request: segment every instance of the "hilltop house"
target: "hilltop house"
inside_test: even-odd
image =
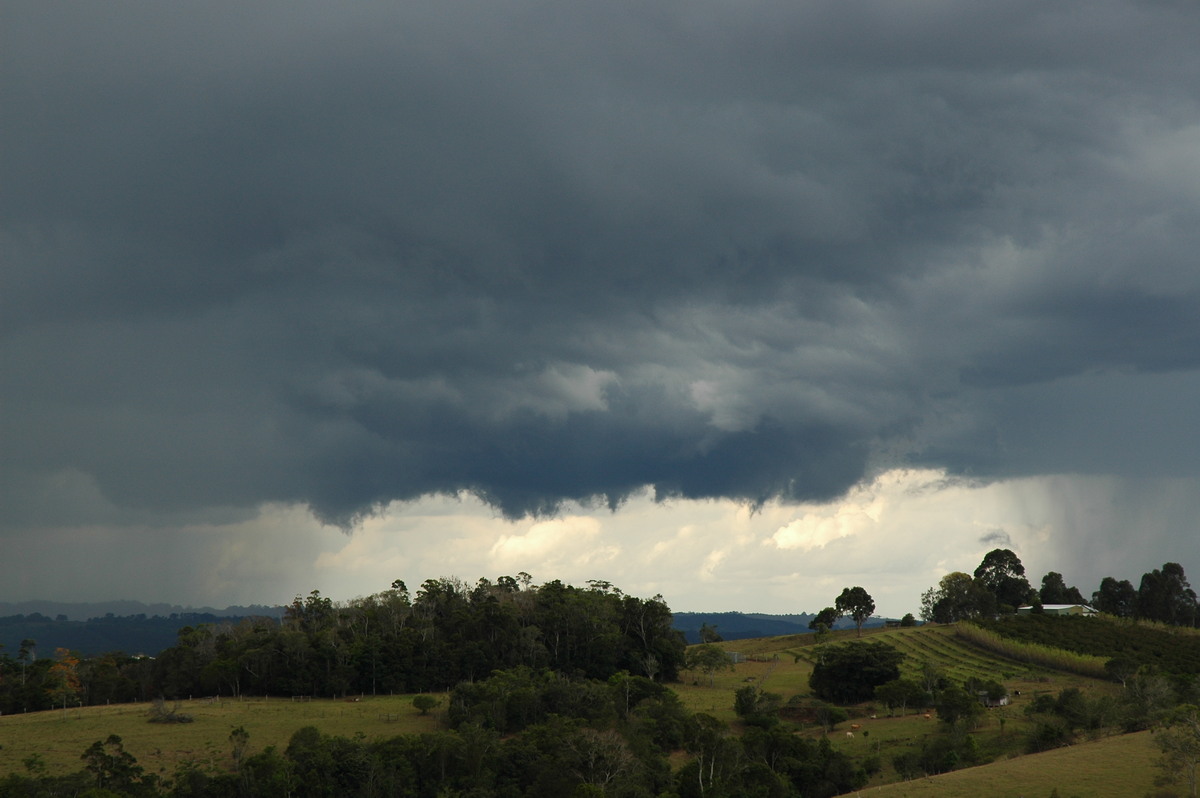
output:
[[[1090,606],[1081,604],[1046,604],[1042,606],[1042,612],[1047,615],[1064,616],[1064,615],[1097,616],[1098,612]],[[1017,610],[1018,615],[1027,615],[1033,612],[1034,607],[1031,605],[1019,607]]]

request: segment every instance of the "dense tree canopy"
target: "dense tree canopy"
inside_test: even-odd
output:
[[[605,582],[578,588],[554,580],[539,586],[524,575],[468,584],[456,579],[430,579],[413,596],[399,580],[388,590],[342,604],[314,592],[294,599],[281,621],[265,618],[182,627],[176,644],[152,659],[113,654],[81,660],[67,653],[58,659],[32,657],[33,641],[14,659],[0,651],[0,713],[42,710],[66,697],[87,704],[209,694],[341,695],[439,691],[508,668],[552,669],[568,675],[604,679],[621,670],[658,680],[676,680],[684,662],[684,640],[672,627],[672,614],[660,595],[647,600],[627,595]]]
[[[1016,608],[1029,602],[1032,598],[1034,593],[1025,575],[1025,569],[1018,556],[1010,549],[994,549],[987,553],[974,572],[975,579],[995,597],[997,608],[1013,612]]]
[[[873,696],[875,688],[899,678],[899,664],[904,660],[904,654],[883,643],[875,642],[854,642],[844,645],[834,646],[823,651],[810,677],[809,685],[818,697],[835,703],[848,704],[866,700]]]
[[[1086,604],[1085,599],[1076,587],[1066,585],[1062,574],[1052,571],[1043,576],[1041,589],[1038,594],[1042,604]]]
[[[1161,570],[1157,569],[1143,575],[1136,600],[1136,615],[1140,618],[1157,621],[1173,625],[1193,626],[1197,624],[1200,613],[1197,602],[1197,593],[1192,590],[1181,565],[1177,563],[1165,563]]]
[[[1092,594],[1092,606],[1099,611],[1119,617],[1129,618],[1133,616],[1136,610],[1137,596],[1137,591],[1128,580],[1118,580],[1112,576],[1103,577],[1099,590]]]
[[[996,600],[994,595],[982,585],[980,581],[963,572],[952,572],[941,579],[938,586],[927,591],[922,596],[922,615],[925,620],[940,623],[952,623],[957,621],[994,615],[996,610]]]

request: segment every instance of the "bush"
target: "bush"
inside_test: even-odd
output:
[[[152,723],[188,723],[193,722],[194,718],[190,715],[179,711],[180,704],[177,700],[172,708],[168,709],[165,704],[165,700],[161,697],[155,699],[149,713],[148,721]]]
[[[845,704],[857,703],[872,698],[876,687],[899,678],[899,666],[905,655],[884,643],[872,642],[868,643],[855,643],[829,648],[823,652],[810,677],[809,684],[815,695],[825,700]]]

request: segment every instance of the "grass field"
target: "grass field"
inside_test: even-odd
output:
[[[1076,686],[1090,693],[1119,690],[1115,684],[1030,666],[971,646],[947,626],[866,631],[864,638],[888,643],[906,654],[905,675],[916,675],[923,659],[933,662],[956,682],[971,676],[1002,681],[1010,691],[1021,691],[1011,706],[989,710],[974,734],[982,753],[997,760],[994,764],[918,781],[897,783],[891,759],[919,745],[938,723],[922,716],[924,708],[912,708],[902,717],[889,717],[885,708],[868,704],[850,708],[851,721],[861,726],[851,738],[844,723],[830,738],[835,747],[857,758],[877,755],[884,768],[860,794],[888,796],[1048,796],[1056,786],[1061,796],[1144,795],[1152,787],[1154,750],[1148,736],[1113,737],[1044,754],[1008,758],[1021,747],[1022,733],[1030,724],[1022,709],[1038,694]],[[0,774],[23,771],[22,760],[37,752],[55,774],[79,770],[81,753],[93,742],[116,733],[147,772],[169,776],[184,762],[224,769],[231,763],[229,733],[239,725],[248,731],[251,754],[271,745],[282,749],[297,729],[312,724],[328,734],[372,739],[439,729],[438,712],[422,717],[411,705],[412,696],[366,697],[359,701],[259,699],[182,702],[180,710],[195,717],[194,723],[165,725],[147,723],[149,705],[97,707],[0,717]],[[681,683],[672,686],[689,711],[708,713],[738,728],[733,706],[735,692],[749,683],[787,699],[810,697],[808,679],[819,653],[813,634],[724,642],[724,650],[739,652],[743,659],[733,670],[716,673],[711,687],[707,675],[685,672]],[[824,645],[844,643],[856,636],[853,631],[832,634]],[[821,730],[812,726],[798,730],[805,736],[820,737]]]
[[[849,794],[866,798],[982,798],[1047,798],[1056,788],[1061,798],[1136,798],[1152,792],[1157,769],[1153,763],[1158,755],[1148,731],[1134,734],[1109,737],[1094,742],[1001,761],[985,766],[960,770],[938,776],[868,788]]]
[[[181,702],[180,711],[195,717],[191,724],[154,724],[147,721],[150,704],[137,704],[60,710],[0,717],[0,774],[25,771],[21,761],[35,753],[41,755],[52,773],[63,774],[81,769],[80,755],[93,742],[115,733],[121,737],[126,748],[149,773],[172,774],[178,765],[188,761],[225,767],[231,763],[229,733],[239,725],[248,731],[250,754],[274,745],[282,751],[295,731],[310,724],[329,734],[351,737],[360,733],[371,739],[436,730],[438,722],[436,715],[421,716],[411,705],[412,696],[388,697],[366,697],[359,701],[321,700],[298,702],[280,698]]]

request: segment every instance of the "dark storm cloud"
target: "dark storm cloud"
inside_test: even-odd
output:
[[[473,491],[511,514],[547,510],[568,497],[617,502],[646,484],[663,497],[830,498],[889,462],[924,462],[979,476],[1075,471],[1195,473],[1197,447],[1173,445],[1200,397],[1200,275],[1194,265],[1200,246],[1200,16],[1189,3],[794,4],[508,2],[446,5],[9,4],[0,55],[6,124],[2,160],[4,502],[12,525],[240,512],[266,501],[308,503],[321,518],[343,523],[381,503],[436,492]],[[1089,431],[1081,406],[1106,425]]]

